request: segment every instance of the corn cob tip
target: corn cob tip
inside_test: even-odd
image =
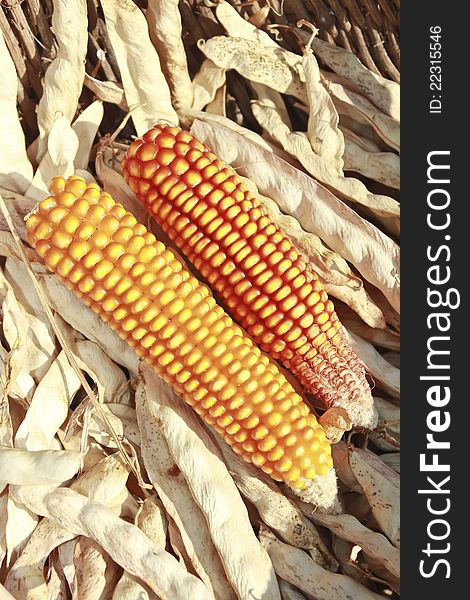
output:
[[[315,505],[316,508],[323,512],[332,513],[340,513],[342,509],[338,494],[337,485],[337,479],[335,469],[332,467],[324,474],[313,479],[313,480],[306,482],[306,486],[302,489],[297,489],[291,488],[295,496],[304,502]]]
[[[67,179],[55,178],[51,184],[51,195],[39,203],[39,210],[28,218],[26,225],[29,241],[51,270],[134,349],[208,424],[213,425],[234,451],[272,477],[297,491],[304,490],[309,497],[322,488],[321,481],[333,482],[331,449],[321,425],[273,361],[268,358],[216,303],[208,288],[191,275],[171,251],[108,194],[93,183],[87,183],[79,176]]]

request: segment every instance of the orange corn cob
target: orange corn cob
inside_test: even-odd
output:
[[[234,171],[191,134],[176,127],[159,124],[130,146],[123,160],[124,175],[129,185],[168,235],[207,280],[234,317],[263,349],[286,366],[323,407],[335,405],[345,407],[354,425],[375,427],[376,419],[370,388],[366,380],[363,366],[351,349],[331,302],[316,273],[303,258],[287,236],[264,211],[259,201],[247,188]]]
[[[77,177],[54,178],[50,190],[52,195],[39,203],[37,210],[29,215],[26,223],[29,241],[53,272],[124,339],[208,423],[214,426],[235,451],[277,480],[286,482],[294,490],[307,490],[323,476],[334,480],[330,447],[322,428],[307,406],[276,366],[216,303],[209,289],[188,272],[173,253],[107,193]]]

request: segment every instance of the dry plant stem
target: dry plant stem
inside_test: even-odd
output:
[[[357,25],[353,24],[351,28],[353,40],[358,49],[358,53],[362,61],[370,70],[378,75],[381,75],[375,64],[371,56],[361,28]]]
[[[44,12],[44,8],[41,4],[40,0],[27,0],[27,2],[34,25],[42,41],[43,46],[49,53],[52,49],[54,42],[53,36],[50,29],[48,21]]]
[[[121,79],[118,66],[116,63],[116,59],[110,44],[109,37],[106,29],[102,20],[100,19],[97,23],[97,35],[103,40],[103,44],[106,50],[105,60],[100,60],[99,66],[103,71],[105,77],[109,82],[116,83]],[[95,53],[96,59],[100,56],[103,50],[94,36],[89,33],[89,41]],[[116,72],[120,76],[116,78]],[[86,79],[87,74],[85,74]]]
[[[42,68],[40,56],[32,33],[30,29],[29,24],[21,7],[17,0],[3,0],[3,4],[9,13],[17,35],[20,41],[27,61],[32,67],[31,71],[33,76],[31,80],[31,83],[36,94],[41,97],[42,89],[40,78]]]
[[[91,401],[95,410],[97,410],[110,432],[122,456],[123,460],[130,470],[136,477],[142,490],[146,494],[145,490],[152,487],[143,481],[140,471],[135,465],[129,457],[119,437],[115,432],[97,397],[80,369],[74,356],[70,350],[61,330],[58,326],[53,313],[47,301],[45,293],[40,282],[35,275],[33,270],[24,250],[23,245],[2,196],[0,194],[0,208],[13,236],[18,248],[18,252],[26,267],[44,310],[59,342],[66,355],[69,362],[75,371],[84,389]]]
[[[385,51],[381,37],[375,29],[371,29],[370,34],[374,46],[372,46],[374,53],[381,68],[383,72],[387,72],[392,80],[398,83],[400,82],[400,74],[398,70],[390,59]]]
[[[385,46],[392,59],[398,70],[400,70],[400,49],[399,45],[397,41],[396,35],[390,32],[386,41]]]
[[[29,97],[25,96],[27,90],[31,88],[25,62],[18,42],[11,29],[10,24],[2,10],[0,13],[0,31],[2,32],[4,40],[9,52],[11,59],[14,63],[19,82],[18,99],[22,112],[26,115],[25,107],[34,105]],[[28,118],[28,126],[37,130],[36,118]]]
[[[40,79],[28,60],[25,60],[24,53],[24,49],[20,44],[16,36],[20,37],[17,27],[15,33],[10,22],[3,11],[0,11],[0,28],[3,32],[6,44],[10,51],[11,57],[16,67],[19,79],[22,85],[21,94],[18,99],[22,105],[23,113],[27,105],[23,104],[23,100],[27,96],[32,98],[33,102],[30,103],[34,106],[36,103],[36,98],[40,97],[42,93],[42,88]],[[33,129],[37,131],[37,126],[35,117],[29,117],[28,120]]]
[[[140,105],[136,105],[130,109],[124,117],[121,122],[109,138],[108,144],[112,144],[113,143],[119,134],[125,127],[128,121],[137,110],[141,108],[141,106]]]

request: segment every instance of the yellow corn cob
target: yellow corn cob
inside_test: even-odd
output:
[[[40,202],[36,211],[27,218],[28,239],[51,271],[57,273],[70,288],[144,358],[205,421],[215,427],[236,452],[279,481],[284,481],[295,490],[306,490],[322,476],[334,477],[330,447],[322,428],[307,406],[276,366],[231,319],[216,303],[209,289],[190,274],[172,252],[107,193],[77,177],[55,178],[50,187],[51,196]]]
[[[372,397],[363,366],[350,347],[333,306],[316,273],[303,258],[283,231],[278,228],[234,171],[188,132],[164,124],[156,126],[132,144],[123,160],[124,175],[131,188],[169,236],[206,279],[234,317],[263,349],[284,364],[324,408],[334,405],[345,407],[354,425],[375,427],[376,417]]]

